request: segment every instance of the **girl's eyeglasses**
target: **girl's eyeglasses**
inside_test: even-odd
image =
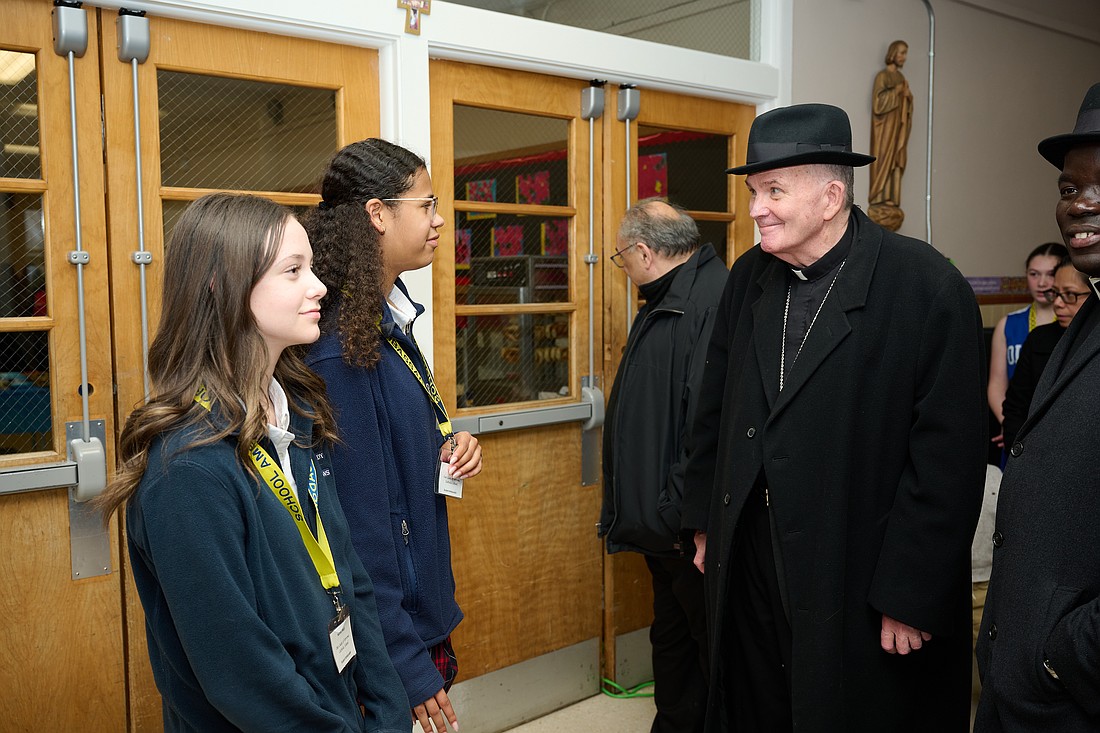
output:
[[[430,212],[430,216],[434,218],[438,210],[438,196],[432,196],[430,197],[412,197],[390,198],[380,199],[383,201],[389,202],[394,201],[431,201]]]

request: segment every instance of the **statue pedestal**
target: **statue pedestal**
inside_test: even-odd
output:
[[[900,207],[892,203],[887,202],[870,205],[867,213],[870,219],[886,229],[896,232],[902,224],[905,217],[904,213]]]

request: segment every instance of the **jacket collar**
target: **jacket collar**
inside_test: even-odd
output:
[[[657,310],[672,310],[683,313],[690,301],[690,295],[701,267],[718,256],[710,243],[704,243],[678,268],[668,291]]]
[[[380,329],[384,338],[402,330],[397,328],[390,305],[385,297],[383,297],[382,319],[380,325]],[[425,309],[423,305],[413,300],[410,295],[407,288],[399,277],[395,282],[395,286],[406,296],[413,305],[416,311],[416,313],[409,325],[413,325],[418,317],[424,313]]]

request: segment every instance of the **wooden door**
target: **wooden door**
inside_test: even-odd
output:
[[[589,271],[584,259],[589,239],[589,161],[599,175],[599,156],[589,148],[589,123],[579,118],[583,82],[439,61],[430,65],[433,182],[446,223],[433,267],[434,359],[438,385],[452,415],[461,419],[505,410],[520,413],[578,403],[582,376],[589,375]],[[485,460],[482,475],[468,481],[463,499],[449,504],[453,559],[458,599],[466,616],[453,637],[464,681],[598,637],[601,629],[601,549],[595,531],[600,502],[599,487],[581,485],[581,424],[570,422],[480,435]],[[598,279],[592,306],[600,313]]]
[[[89,258],[83,274],[89,419],[103,422],[108,466],[113,466],[115,429],[144,397],[142,305],[147,304],[145,331],[151,339],[157,320],[164,235],[187,202],[211,190],[254,190],[293,207],[315,203],[314,186],[328,157],[341,145],[379,133],[377,55],[374,51],[150,18],[151,54],[136,70],[142,149],[135,153],[133,65],[117,60],[116,13],[89,8],[80,11],[88,24],[88,47],[73,59],[75,108],[69,105],[68,59],[54,53],[50,4],[41,0],[5,0],[0,40],[0,362],[0,473],[66,460],[66,424],[83,420],[76,266],[69,263],[76,236],[70,115],[75,112],[78,138],[82,248]],[[114,520],[108,529],[106,573],[79,577],[75,569],[77,549],[70,551],[70,503],[67,489],[0,494],[0,550],[10,589],[0,599],[0,681],[8,692],[0,706],[4,730],[126,730],[160,730],[160,706],[146,655],[144,621],[126,569],[127,557]],[[138,160],[142,166],[143,239],[138,236]],[[152,260],[145,270],[145,297],[135,254],[142,248]]]
[[[108,269],[99,103],[98,28],[95,12],[89,12],[87,52],[73,59],[75,108],[70,106],[68,59],[53,52],[51,5],[41,0],[4,0],[0,32],[0,408],[0,472],[66,460],[66,422],[82,420],[77,268],[68,261],[76,242],[71,114],[75,113],[78,128],[82,248],[89,258],[83,272],[89,419],[105,421],[107,437],[113,433],[113,416]],[[6,587],[0,601],[0,684],[6,692],[0,701],[0,728],[13,731],[64,730],[125,730],[126,719],[120,574],[116,562],[117,541],[113,526],[107,535],[106,573],[74,577],[70,535],[69,491],[62,488],[0,495],[0,555]],[[113,460],[113,447],[107,439],[108,466]]]
[[[114,15],[103,11],[103,83],[106,132],[111,254],[111,301],[119,425],[144,398],[141,268],[134,262],[139,243],[136,171],[141,166],[144,248],[152,258],[146,269],[146,329],[151,340],[158,320],[164,244],[175,220],[190,201],[215,190],[246,191],[266,196],[294,209],[316,205],[316,186],[328,158],[344,144],[379,134],[377,52],[370,50],[151,17],[149,58],[137,67],[141,151],[139,160],[135,152],[133,64],[119,61],[114,53],[118,40]],[[144,620],[130,573],[126,571],[125,626],[132,731],[161,729],[160,701],[148,664]]]
[[[590,373],[606,394],[618,364],[637,297],[622,272],[609,264],[631,177],[630,200],[661,194],[688,208],[727,263],[752,245],[753,227],[747,213],[747,194],[723,171],[745,156],[745,141],[755,110],[746,106],[642,90],[639,116],[629,126],[615,119],[617,87],[607,87],[604,116],[591,127],[580,116],[583,82],[447,62],[431,63],[433,182],[449,225],[433,267],[436,374],[449,408],[460,418],[576,402],[581,377]],[[650,579],[640,554],[624,553],[606,557],[595,534],[603,488],[580,485],[582,433],[576,422],[481,435],[485,456],[484,474],[471,481],[465,499],[450,506],[457,595],[467,617],[454,636],[466,680],[600,636],[602,674],[617,678],[616,639],[648,626],[652,618]],[[588,223],[595,231],[593,366],[588,366]],[[543,379],[543,369],[558,356],[568,365],[561,393]],[[538,274],[562,272],[561,291],[538,288],[556,282]],[[589,160],[593,165],[591,219],[588,211]]]
[[[754,245],[754,227],[748,215],[748,192],[742,181],[724,171],[745,161],[748,132],[756,111],[750,106],[641,89],[637,119],[627,123],[616,121],[604,127],[605,155],[603,237],[604,246],[601,261],[606,262],[617,246],[617,229],[628,200],[632,203],[647,197],[662,196],[686,208],[698,224],[702,242],[710,242],[727,265]],[[617,645],[624,635],[648,627],[652,620],[652,592],[650,576],[641,555],[627,552],[610,555],[605,563],[604,674],[613,679],[619,677]],[[639,295],[622,270],[609,266],[603,268],[604,373],[613,379],[626,343],[628,327],[636,311]],[[613,101],[615,90],[609,89],[607,98]]]

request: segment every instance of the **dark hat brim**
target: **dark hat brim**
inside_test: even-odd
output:
[[[825,151],[808,151],[785,157],[758,161],[727,169],[727,174],[740,175],[746,175],[768,170],[811,164],[828,164],[861,167],[869,164],[875,160],[875,156],[835,150]]]
[[[1042,140],[1038,145],[1038,151],[1043,158],[1060,170],[1064,168],[1065,155],[1070,149],[1079,145],[1100,142],[1100,131],[1095,132],[1069,133],[1055,136]]]

